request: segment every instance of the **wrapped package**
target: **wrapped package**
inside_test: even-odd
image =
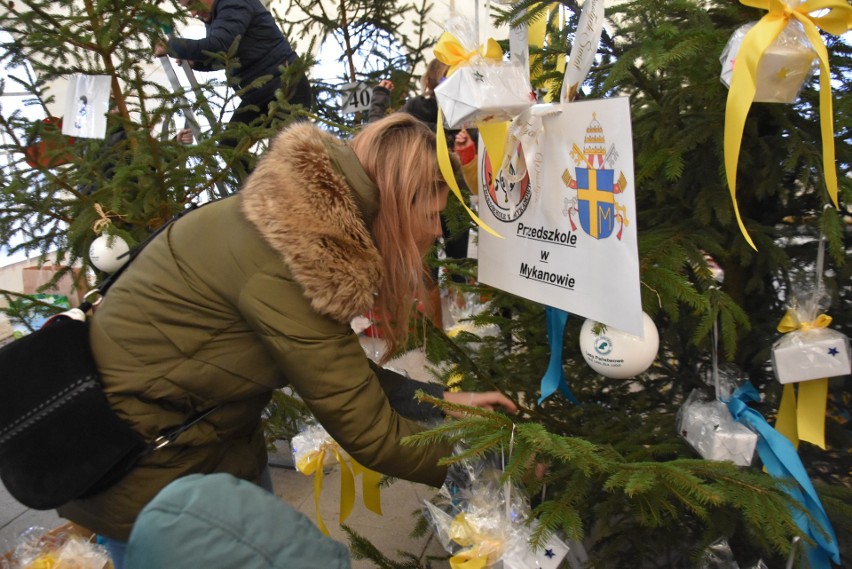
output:
[[[526,69],[520,65],[506,63],[492,64],[482,63],[461,67],[443,81],[435,90],[435,94],[449,128],[475,127],[479,123],[499,122],[510,120],[525,110],[533,104],[532,90]]]
[[[784,103],[793,103],[798,97],[803,84],[814,74],[817,55],[806,36],[801,24],[792,20],[767,49],[760,60],[757,69],[755,102]],[[738,53],[746,35],[754,26],[756,21],[737,28],[730,38],[720,58],[722,64],[721,81],[729,87]]]
[[[850,358],[850,341],[843,333],[827,328],[831,323],[832,318],[822,312],[831,301],[819,283],[815,286],[799,285],[788,301],[788,308],[777,328],[783,335],[772,347],[772,362],[777,380],[783,384],[813,380],[849,374],[852,369]]]
[[[322,452],[322,467],[332,466],[336,460],[333,452],[324,452],[322,451],[334,449],[341,453],[339,446],[321,425],[311,424],[302,429],[299,433],[292,438],[290,442],[296,469],[304,474],[308,474],[308,464],[312,461]]]
[[[838,331],[826,328],[813,328],[815,329],[793,331],[784,335],[772,346],[772,362],[777,380],[783,384],[844,375],[852,373],[852,363],[850,359],[850,342],[848,337]]]
[[[28,529],[19,536],[15,548],[0,562],[0,566],[11,569],[112,569],[113,565],[106,548],[88,541],[70,530],[64,531],[64,527],[54,530],[35,527]]]
[[[475,126],[479,123],[500,122],[510,120],[534,104],[535,99],[527,67],[519,62],[511,63],[503,62],[501,47],[491,38],[482,46],[478,46],[477,33],[471,22],[458,16],[447,21],[445,25],[446,30],[439,39],[435,49],[436,58],[448,65],[447,77],[435,88],[435,95],[448,127],[452,129]]]
[[[570,546],[553,533],[542,547],[533,550],[529,542],[535,528],[535,521],[530,519],[531,512],[527,496],[513,483],[500,481],[502,471],[493,456],[457,463],[450,468],[447,479],[436,497],[431,501],[426,501],[424,514],[447,552],[451,554],[450,565],[454,567],[501,567],[505,569],[556,569],[567,555],[570,559]]]
[[[677,427],[680,434],[703,458],[709,460],[730,461],[740,466],[749,466],[752,462],[758,438],[756,434],[742,424],[734,420],[726,404],[716,399],[709,400],[698,390],[694,390],[687,399],[678,415]]]
[[[340,487],[339,520],[341,524],[346,520],[354,507],[355,497],[355,477],[361,476],[362,497],[365,507],[378,515],[382,515],[380,489],[381,475],[359,464],[354,458],[347,454],[321,425],[313,423],[301,429],[300,433],[292,438],[290,442],[296,469],[303,474],[314,477],[314,497],[317,527],[326,535],[330,535],[321,514],[320,499],[325,471],[336,461],[340,468]]]

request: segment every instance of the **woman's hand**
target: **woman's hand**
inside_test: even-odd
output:
[[[443,396],[444,400],[452,403],[491,410],[501,407],[510,413],[517,413],[518,409],[516,404],[499,391],[477,392],[458,392],[446,391]],[[463,416],[463,413],[448,412],[451,416],[459,417]]]

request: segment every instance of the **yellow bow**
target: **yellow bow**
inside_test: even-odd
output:
[[[452,569],[481,569],[493,565],[502,554],[503,542],[483,534],[467,520],[464,513],[460,513],[453,520],[449,529],[449,536],[452,541],[466,548],[451,557],[449,561]]]
[[[777,330],[782,333],[786,333],[798,330],[805,332],[814,329],[827,327],[832,323],[832,318],[825,314],[818,315],[814,320],[809,322],[805,321],[800,321],[798,317],[798,312],[794,309],[788,309],[784,316],[777,326]]]
[[[434,53],[437,59],[449,66],[447,76],[451,75],[457,68],[468,63],[472,59],[478,56],[490,61],[498,63],[502,61],[503,53],[498,43],[492,38],[488,38],[486,44],[477,49],[469,51],[465,49],[457,38],[448,32],[444,32],[439,39],[437,44],[434,49]]]
[[[352,465],[351,470],[336,443],[324,445],[319,449],[300,458],[296,465],[297,470],[306,475],[314,474],[314,494],[317,524],[320,530],[326,535],[330,535],[321,515],[320,506],[320,497],[322,489],[324,473],[323,466],[327,452],[332,452],[340,466],[341,477],[340,500],[340,513],[339,520],[341,524],[348,518],[354,506],[355,495],[354,482],[354,475],[363,474],[362,485],[365,506],[372,511],[382,515],[379,488],[380,475],[362,466],[350,457]]]
[[[784,385],[775,427],[777,431],[789,439],[794,446],[798,447],[799,440],[805,440],[825,449],[825,415],[827,396],[828,378],[799,382],[798,384],[790,383]],[[806,332],[810,330],[828,327],[833,319],[825,314],[820,314],[812,321],[800,321],[796,310],[789,308],[777,327],[778,332],[787,333],[797,331]],[[798,385],[798,398],[796,391],[796,385]]]
[[[736,173],[744,125],[756,92],[756,78],[758,65],[764,53],[792,19],[801,23],[812,46],[817,52],[820,70],[820,117],[823,151],[823,164],[826,187],[833,204],[837,207],[837,180],[833,134],[833,111],[827,50],[819,32],[819,28],[833,35],[840,35],[852,28],[852,7],[844,0],[809,0],[795,7],[791,7],[783,0],[739,0],[745,5],[770,11],[745,35],[737,56],[737,63],[734,67],[726,105],[724,140],[724,152],[726,175],[736,217],[740,230],[752,248],[756,248],[741,219],[736,200]],[[816,18],[811,13],[827,9],[827,14]]]

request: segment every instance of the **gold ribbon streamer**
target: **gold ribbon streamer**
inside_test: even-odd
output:
[[[496,237],[502,239],[502,236],[492,229],[471,210],[464,201],[462,194],[455,177],[449,157],[449,153],[443,125],[443,116],[439,107],[437,119],[437,156],[439,168],[450,189],[463,206],[470,217],[479,227]]]
[[[550,3],[545,10],[544,15],[528,23],[528,42],[529,46],[531,81],[537,83],[543,71],[542,58],[540,54],[533,55],[533,48],[540,49],[544,47],[548,22],[553,11],[558,5],[554,3]],[[564,62],[564,56],[562,56],[562,62]],[[560,64],[558,60],[557,66]]]
[[[325,444],[317,451],[307,454],[298,460],[296,468],[305,475],[314,475],[313,487],[317,525],[326,536],[330,535],[321,515],[320,502],[324,476],[323,466],[327,452],[332,452],[340,467],[341,476],[339,521],[342,525],[353,510],[355,498],[354,476],[361,474],[363,497],[366,507],[381,516],[381,503],[379,485],[381,475],[361,465],[350,456],[351,470],[336,444]]]
[[[800,440],[808,441],[825,450],[825,415],[827,398],[828,378],[799,382],[798,384],[785,384],[779,406],[775,428],[797,448]],[[829,315],[821,314],[811,322],[799,320],[797,311],[789,308],[777,327],[778,332],[786,333],[797,331],[807,332],[809,330],[828,327],[833,319]],[[796,385],[798,385],[798,402],[797,400]]]
[[[379,515],[383,515],[382,513],[380,487],[381,475],[378,473],[365,467],[350,457],[350,459],[354,476],[362,475],[362,498],[365,505],[369,510]]]
[[[449,66],[447,76],[451,75],[457,68],[469,63],[471,59],[479,56],[486,60],[497,62],[502,62],[503,53],[498,43],[492,38],[487,39],[486,44],[477,49],[469,51],[464,48],[459,40],[449,32],[444,32],[440,37],[437,44],[434,49],[434,53],[437,59]]]
[[[831,80],[828,62],[828,52],[818,30],[821,29],[833,35],[840,35],[852,28],[852,6],[843,0],[809,0],[792,8],[783,0],[739,0],[742,4],[770,11],[745,35],[737,56],[737,63],[734,67],[726,105],[724,137],[724,156],[727,180],[735,214],[740,230],[751,247],[756,248],[740,216],[736,198],[736,181],[737,167],[745,122],[756,92],[756,78],[758,65],[764,53],[793,18],[801,23],[812,46],[817,52],[820,70],[820,120],[823,150],[823,163],[825,182],[832,203],[837,207],[837,180],[833,134],[833,111],[831,95]],[[824,16],[816,17],[810,14],[822,10],[829,10]]]

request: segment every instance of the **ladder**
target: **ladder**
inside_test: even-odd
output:
[[[183,94],[183,88],[178,78],[169,56],[165,55],[158,57],[173,91],[178,100],[178,107],[184,115],[187,124],[197,141],[202,139],[202,131],[191,105]],[[200,86],[191,67],[187,61],[182,61],[182,68],[186,75],[192,89],[196,93],[196,97],[200,99],[201,93]],[[216,120],[215,116],[207,105],[203,102],[199,105],[209,124],[214,124]],[[219,198],[227,197],[230,193],[222,181],[216,181],[215,186]]]

